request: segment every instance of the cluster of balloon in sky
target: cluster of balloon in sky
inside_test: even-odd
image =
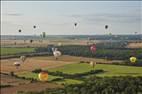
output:
[[[42,32],[41,37],[45,38],[46,37],[46,33],[44,32]],[[38,27],[35,25],[32,27],[35,29]],[[23,31],[20,29],[17,31],[20,33]]]

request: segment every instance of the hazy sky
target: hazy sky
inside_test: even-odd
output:
[[[108,34],[109,31],[113,34],[134,34],[134,32],[138,32],[138,33],[142,32],[142,1],[2,1],[1,6],[2,4],[1,15],[1,34],[7,35],[15,35],[19,34],[23,35],[29,35],[34,34],[38,35],[42,32],[45,32],[50,35],[65,35],[76,34],[89,35],[104,34]],[[109,27],[106,31],[104,27],[104,26],[107,24]],[[75,28],[74,24],[76,21],[78,24]],[[32,25],[36,25],[37,27],[35,30]],[[18,32],[18,29],[22,29],[21,33]]]

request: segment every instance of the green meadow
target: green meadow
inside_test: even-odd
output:
[[[2,48],[4,47],[0,48],[1,54],[2,55],[11,55],[20,53],[33,52],[34,52],[34,49],[36,48]]]
[[[142,67],[131,66],[117,65],[101,64],[97,64],[94,69],[93,67],[88,64],[84,63],[79,63],[75,64],[70,64],[63,66],[55,68],[48,69],[50,72],[55,72],[57,71],[62,72],[68,74],[82,73],[91,71],[92,70],[96,70],[101,69],[105,71],[106,72],[95,74],[93,74],[99,77],[106,77],[121,76],[134,76],[132,77],[142,76]],[[61,84],[75,84],[79,83],[77,84],[84,82],[80,79],[69,79],[65,78],[65,79],[57,81],[53,81],[53,82]],[[27,72],[23,72],[16,74],[21,77],[29,78],[33,78],[39,80],[38,78],[38,74],[37,73]],[[51,81],[58,78],[64,78],[60,76],[56,76],[50,75],[49,74],[48,81]],[[93,75],[89,75],[84,78],[87,78],[91,76]],[[48,70],[45,69],[44,70]]]

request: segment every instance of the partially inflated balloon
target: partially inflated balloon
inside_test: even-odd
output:
[[[94,43],[90,48],[90,49],[92,52],[96,52],[96,45]]]
[[[135,63],[137,60],[137,58],[135,57],[130,57],[130,59],[131,63]]]
[[[46,72],[40,72],[38,75],[40,81],[47,81],[48,79],[48,73]]]

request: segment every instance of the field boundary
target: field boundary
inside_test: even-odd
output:
[[[16,55],[10,55],[4,56],[0,56],[0,59],[4,59],[17,58],[21,56],[22,55],[30,57],[37,56],[52,55],[50,54],[52,53],[46,52],[42,52],[38,53],[23,53],[25,54],[21,53]]]

